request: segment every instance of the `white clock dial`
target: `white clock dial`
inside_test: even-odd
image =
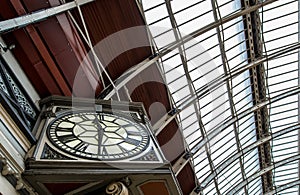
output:
[[[53,144],[61,150],[76,156],[90,159],[107,160],[118,160],[134,156],[145,150],[149,143],[149,136],[147,131],[143,125],[122,114],[113,114],[101,112],[97,113],[89,111],[78,111],[76,112],[70,112],[59,116],[50,123],[47,130],[48,137]]]

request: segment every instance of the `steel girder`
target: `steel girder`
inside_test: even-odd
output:
[[[75,1],[67,3],[55,7],[47,8],[49,9],[40,10],[36,12],[22,16],[15,18],[2,21],[0,21],[0,34],[1,34],[8,31],[18,29],[34,23],[38,22],[47,18],[67,11],[76,7],[77,6],[83,5],[90,2],[95,1],[93,0],[75,0]]]
[[[133,68],[135,69],[131,69],[125,72],[124,75],[115,81],[116,85],[116,90],[119,90],[138,74],[145,69],[155,62],[175,49],[179,46],[213,29],[234,19],[256,10],[264,6],[272,3],[277,1],[279,0],[266,0],[266,1],[258,3],[258,4],[249,7],[229,16],[222,18],[222,20],[219,20],[215,22],[209,24],[189,34],[182,37],[182,41],[179,42],[175,41],[171,43],[168,45],[158,53],[151,56],[138,64]],[[107,87],[102,96],[105,99],[109,99],[115,94],[115,90],[111,90],[111,87]]]

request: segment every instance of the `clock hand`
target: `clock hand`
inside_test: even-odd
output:
[[[137,146],[139,145],[140,141],[136,139],[127,137],[127,138],[124,139],[125,142],[132,145]]]
[[[105,130],[103,129],[100,122],[98,118],[99,114],[98,116],[97,114],[93,122],[95,125],[96,123],[98,135],[98,155],[102,154],[101,153],[101,147],[103,139],[104,133]]]

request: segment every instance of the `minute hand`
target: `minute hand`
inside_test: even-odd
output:
[[[102,154],[101,153],[101,147],[103,139],[104,133],[104,129],[103,129],[99,120],[97,116],[94,121],[94,123],[95,123],[97,127],[98,137],[98,155]]]

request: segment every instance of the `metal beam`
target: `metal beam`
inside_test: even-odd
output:
[[[291,188],[297,185],[300,185],[300,181],[299,179],[285,184],[284,185],[276,186],[276,190],[273,190],[269,192],[264,194],[265,195],[270,195],[277,194],[277,192],[283,191],[287,189]]]
[[[254,61],[258,57],[262,57],[262,49],[261,34],[260,30],[261,24],[259,18],[259,13],[257,9],[255,11],[248,13],[244,16],[245,20],[245,25],[248,47],[248,51],[249,61]],[[263,101],[267,99],[266,92],[265,75],[264,77],[265,72],[263,64],[261,64],[250,69],[250,77],[252,85],[253,97],[253,101],[254,105],[258,104]],[[263,107],[255,111],[256,127],[256,136],[258,140],[270,134],[269,129],[269,122],[268,107]],[[270,143],[268,142],[259,146],[258,151],[259,158],[259,162],[261,169],[265,168],[267,166],[271,163],[271,154]],[[272,172],[268,172],[262,176],[262,182],[263,192],[267,192],[273,189]],[[243,0],[244,8],[250,7],[252,2],[249,0]]]
[[[259,177],[276,168],[284,165],[289,163],[300,159],[300,154],[298,154],[280,161],[276,162],[275,163],[260,170],[254,174],[249,177],[248,177],[247,181],[244,181],[232,187],[230,191],[228,192],[225,193],[227,194],[235,194],[236,191],[238,191],[248,183],[252,182],[253,181]]]
[[[229,79],[226,80],[227,93],[229,98],[228,98],[230,106],[230,110],[232,118],[238,117],[235,106],[233,95],[232,81],[233,79],[231,76],[231,71],[228,62],[225,49],[224,36],[224,32],[223,25],[219,25],[221,26],[219,27],[216,28],[218,40],[219,41],[221,57],[223,66],[223,71],[224,69],[225,76],[229,76]],[[234,131],[236,144],[238,152],[241,152],[242,147],[240,142],[238,128],[239,128],[238,119],[234,124],[233,122],[233,127]],[[219,17],[221,17],[221,15],[217,1],[211,0],[212,7],[213,9],[213,13],[215,21],[219,20],[218,19],[218,14],[219,12]],[[240,167],[242,175],[242,179],[246,181],[246,176],[243,159],[242,159],[244,155],[243,155],[239,157],[239,159]],[[244,188],[244,194],[248,195],[248,190],[246,185]],[[221,27],[222,31],[221,33],[220,27]],[[215,177],[217,176],[216,174]]]
[[[240,119],[245,117],[255,112],[265,106],[283,99],[291,96],[292,95],[299,94],[300,92],[300,86],[296,86],[298,87],[293,87],[288,91],[287,91],[267,100],[255,105],[252,107],[239,113],[238,114]],[[191,149],[191,152],[194,154],[206,144],[206,142],[207,142],[218,135],[218,134],[231,125],[237,120],[239,120],[236,118],[232,118],[225,121],[224,122],[224,123],[217,126],[210,131],[212,132],[208,134],[207,138],[203,139],[197,143],[195,147]]]
[[[287,48],[285,48],[279,51],[264,57],[256,60],[246,65],[231,72],[231,76],[229,75],[222,75],[211,81],[211,82],[207,83],[207,86],[209,86],[209,90],[207,87],[201,87],[198,91],[197,89],[197,94],[196,96],[192,96],[190,100],[186,100],[188,101],[183,105],[179,106],[179,109],[174,112],[173,110],[168,112],[165,116],[162,117],[162,120],[160,120],[152,126],[156,135],[158,135],[166,125],[167,125],[178,115],[185,109],[189,107],[189,106],[193,104],[193,102],[206,95],[211,91],[215,89],[219,86],[221,85],[228,80],[236,77],[245,71],[262,63],[269,60],[272,60],[289,52],[300,48],[300,43],[297,43]]]
[[[299,64],[300,60],[300,50],[298,50],[298,78],[300,78],[300,62]],[[300,101],[300,96],[298,96],[298,121],[300,121],[300,107],[299,109]],[[299,15],[300,11],[299,9],[300,7],[300,1],[298,1],[298,24],[300,20],[300,13]],[[298,163],[298,177],[300,180],[300,160]],[[300,154],[300,141],[298,141],[298,151]],[[300,129],[298,132],[298,140],[300,140]],[[300,42],[300,33],[298,33],[298,42]],[[298,189],[298,194],[300,194],[300,186]],[[300,79],[298,79],[298,85],[300,85]]]
[[[201,187],[204,188],[209,184],[214,177],[227,168],[227,166],[231,164],[237,159],[243,155],[251,151],[261,145],[274,139],[286,134],[300,129],[300,123],[297,123],[297,124],[290,126],[279,131],[273,134],[259,140],[247,146],[241,151],[232,155],[227,157],[229,158],[217,167],[216,168],[216,172],[213,173],[209,175],[202,181],[201,182]]]
[[[157,46],[155,41],[153,37],[150,29],[146,19],[145,12],[146,12],[143,7],[142,0],[135,0],[136,3],[143,18],[144,22],[146,25],[147,34],[148,36],[148,40],[150,44],[151,53],[154,54],[159,50],[158,46]],[[166,83],[166,76],[161,72],[164,70],[164,66],[162,61],[161,60],[160,64],[156,64],[159,71],[162,76],[164,83]],[[169,89],[167,89],[168,96],[170,100],[170,104],[171,106],[175,104],[171,104],[175,101],[170,93]],[[164,4],[163,2],[162,4]]]
[[[176,161],[172,167],[172,169],[175,174],[176,177],[185,166],[189,161],[191,159],[190,157],[190,153],[186,152],[187,153],[182,154],[178,160]]]
[[[181,44],[177,46],[177,47],[184,71],[185,75],[188,85],[189,91],[192,96],[196,96],[196,89],[194,85],[193,84],[189,71],[186,57],[185,52],[184,44]],[[178,43],[182,42],[182,37],[179,29],[178,28],[174,14],[172,10],[172,6],[171,5],[170,0],[165,0],[167,9],[175,38]],[[197,119],[198,124],[201,135],[205,138],[206,134],[202,121],[201,117],[199,101],[193,101],[193,105]],[[214,167],[213,161],[211,157],[210,147],[208,143],[205,146],[206,155],[210,166],[211,172],[215,172]],[[215,187],[216,187],[217,194],[221,194],[218,187],[218,183],[216,178],[214,178]]]
[[[61,74],[59,70],[56,65],[56,64],[44,43],[37,31],[32,25],[28,25],[24,27],[29,36],[36,48],[37,48],[40,55],[43,60],[47,65],[49,70],[53,76],[62,93],[66,96],[71,96],[72,92],[65,79]],[[11,3],[18,15],[22,15],[27,13],[21,2],[17,0],[13,1],[11,1]]]
[[[151,47],[150,47],[152,55],[154,52],[155,54],[155,48],[157,48],[157,46],[154,41],[153,37],[149,28],[149,26],[146,20],[145,13],[142,2],[142,0],[138,1],[140,0],[135,0],[137,6],[141,15],[142,15],[145,25],[146,23],[146,27],[148,38],[149,44],[150,42]]]
[[[233,14],[229,16],[223,17],[223,18],[209,24],[183,37],[182,41],[182,44],[188,42],[189,41],[211,30],[217,27],[230,21],[246,14],[248,14],[262,7],[278,1],[279,0],[265,0],[264,2],[260,2],[255,5],[251,6]],[[181,43],[176,43],[176,41],[170,44],[164,47],[166,48],[163,50],[172,50],[176,48],[178,44],[181,44]]]
[[[177,48],[179,46],[215,28],[232,20],[251,12],[256,10],[262,7],[277,1],[279,0],[266,0],[255,5],[240,11],[234,14],[225,17],[220,20],[211,23],[195,31],[188,35],[182,37],[182,41],[178,42],[179,41],[175,41],[171,43],[165,47],[158,53],[146,59],[135,66],[135,68],[128,71],[115,82],[116,90],[119,90],[139,73],[148,67],[155,62],[160,58],[166,55]],[[114,95],[115,91],[111,90],[108,86],[105,91],[105,96],[104,93],[101,97],[105,99],[109,99]]]
[[[64,12],[74,8],[78,5],[83,5],[90,2],[95,1],[93,0],[75,0],[75,1],[67,3],[54,7],[49,8],[42,10],[29,14],[15,18],[6,20],[0,22],[0,34],[6,32],[24,27],[30,24],[32,24],[43,20],[47,18]]]

